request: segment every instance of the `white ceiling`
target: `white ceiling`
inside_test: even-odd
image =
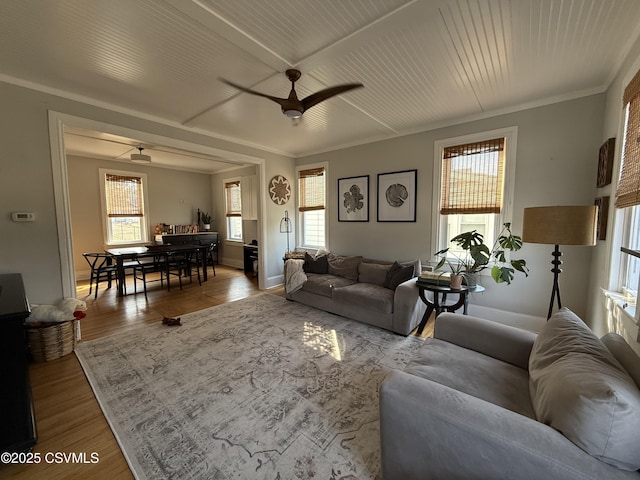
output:
[[[131,112],[294,157],[425,130],[606,90],[640,31],[640,11],[637,0],[137,0],[1,0],[0,5],[0,79],[32,85]],[[300,98],[331,85],[361,81],[366,87],[333,98],[306,111],[300,122],[292,122],[269,100],[239,92],[219,81],[220,77],[280,98],[288,96],[290,85],[282,72],[292,66],[304,72],[295,87]],[[120,147],[104,138],[92,145],[87,131],[70,136],[66,146],[93,156],[126,159],[138,141],[119,137]],[[228,163],[213,167],[218,158],[198,158],[205,170],[228,168]],[[148,144],[153,161],[171,153]]]

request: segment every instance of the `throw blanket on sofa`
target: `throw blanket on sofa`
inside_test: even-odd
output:
[[[285,292],[289,294],[295,292],[300,289],[307,280],[307,277],[303,269],[304,260],[300,259],[288,259],[285,263],[284,269],[285,271]]]

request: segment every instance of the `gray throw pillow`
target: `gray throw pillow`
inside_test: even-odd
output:
[[[311,256],[308,252],[305,252],[305,260],[303,266],[303,270],[305,273],[328,274],[328,260],[326,255],[323,255],[316,257]]]
[[[354,281],[358,281],[358,268],[362,260],[362,256],[343,256],[332,254],[328,254],[328,273],[346,278]]]
[[[412,264],[405,266],[402,265],[396,261],[392,266],[386,275],[383,285],[385,287],[394,290],[402,283],[414,277],[414,265]]]
[[[603,343],[573,312],[565,308],[552,316],[540,332],[534,343],[529,360],[530,392],[532,402],[537,419],[559,431],[571,441],[586,452],[604,462],[624,470],[634,471],[640,467],[640,391],[632,379]]]

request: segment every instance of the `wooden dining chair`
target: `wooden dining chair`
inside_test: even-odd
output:
[[[142,280],[145,298],[147,298],[147,281],[148,283],[147,275],[154,272],[163,272],[165,268],[163,260],[163,256],[158,256],[151,258],[136,258],[131,262],[133,271],[134,281],[134,293],[137,293],[137,281]],[[159,280],[161,282],[161,288],[163,285],[163,274],[161,273]],[[153,281],[159,281],[157,280],[150,280]]]
[[[207,261],[204,263],[205,269],[207,264],[210,260],[212,268],[214,276],[216,275],[215,266],[215,258],[217,258],[218,247],[217,242],[211,242],[206,252],[207,253],[203,252]]]
[[[171,288],[171,277],[174,276],[178,278],[180,290],[182,290],[182,277],[189,277],[190,283],[192,283],[193,270],[195,269],[199,285],[201,284],[199,249],[190,251],[180,252],[172,252],[167,254],[165,260],[166,264],[161,271],[161,275],[166,274],[167,276],[167,287],[170,292]]]
[[[97,298],[98,292],[98,286],[101,281],[108,281],[108,288],[111,288],[112,280],[117,277],[117,268],[111,255],[106,253],[83,253],[83,256],[91,268],[90,275],[90,289],[89,294],[92,293],[94,281],[95,283],[95,291],[94,298]],[[124,287],[126,292],[126,284]]]

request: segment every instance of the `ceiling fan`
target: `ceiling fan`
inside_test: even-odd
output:
[[[288,98],[282,98],[276,97],[252,90],[221,78],[221,81],[237,89],[247,93],[259,96],[272,100],[280,105],[284,114],[288,117],[294,119],[300,118],[306,110],[334,96],[341,94],[350,90],[363,87],[363,83],[355,83],[338,85],[321,90],[304,98],[299,100],[295,91],[295,82],[301,77],[301,72],[296,69],[287,69],[285,73],[292,85],[291,91]]]

